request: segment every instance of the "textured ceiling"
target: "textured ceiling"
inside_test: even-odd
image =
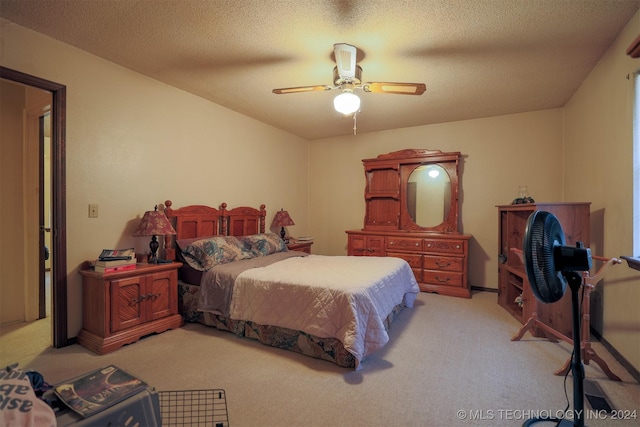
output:
[[[353,134],[353,119],[335,112],[331,103],[338,91],[275,95],[270,90],[282,87],[332,84],[333,44],[342,42],[356,45],[364,81],[423,82],[428,88],[422,96],[358,93],[363,101],[357,117],[358,133],[562,107],[640,7],[640,0],[377,0],[362,1],[280,0],[0,0],[0,17],[59,40],[273,126],[308,139]]]

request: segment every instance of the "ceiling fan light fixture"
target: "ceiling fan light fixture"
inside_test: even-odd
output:
[[[334,98],[334,106],[335,110],[345,115],[349,115],[358,111],[360,107],[360,98],[356,95],[349,89],[345,89],[345,90]]]

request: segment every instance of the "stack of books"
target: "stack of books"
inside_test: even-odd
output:
[[[136,268],[136,258],[134,248],[130,248],[128,249],[104,249],[94,264],[94,271],[102,273],[108,273],[120,271],[132,270]]]

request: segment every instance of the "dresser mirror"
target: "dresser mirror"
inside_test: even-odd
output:
[[[458,158],[454,153],[442,153],[434,158],[423,157],[420,163],[401,164],[401,193],[400,228],[404,230],[445,232],[458,232]]]
[[[451,208],[451,184],[448,173],[443,167],[437,164],[430,164],[428,165],[421,165],[414,169],[409,176],[406,186],[407,188],[406,206],[407,212],[411,220],[420,227],[432,227],[437,226],[444,222],[448,216]]]

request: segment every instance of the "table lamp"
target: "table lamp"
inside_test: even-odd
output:
[[[281,211],[277,211],[275,215],[272,223],[272,227],[281,227],[280,236],[287,244],[289,239],[285,239],[285,231],[284,226],[290,226],[295,225],[294,221],[293,221],[288,212],[281,209]]]
[[[175,235],[176,232],[163,212],[157,211],[157,204],[153,211],[147,211],[144,215],[133,235],[134,237],[149,236],[153,236],[149,245],[151,252],[148,262],[151,263],[158,263],[157,252],[159,245],[157,238],[158,235]]]

